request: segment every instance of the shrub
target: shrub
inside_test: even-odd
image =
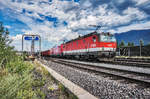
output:
[[[4,28],[1,22],[0,23],[0,99],[37,99],[36,96],[35,92],[32,89],[32,83],[34,82],[32,78],[32,74],[33,66],[29,63],[23,61],[23,57],[21,56],[17,56],[15,51],[12,49],[14,48],[9,46],[9,45],[11,41],[8,37],[9,33],[7,29],[4,29]]]

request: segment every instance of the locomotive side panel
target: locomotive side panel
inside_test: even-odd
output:
[[[97,35],[93,35],[88,37],[83,38],[70,42],[66,44],[64,44],[63,51],[64,55],[75,55],[73,56],[78,55],[86,55],[90,53],[91,52],[95,51],[95,49],[92,49],[97,47],[98,40],[98,36]]]

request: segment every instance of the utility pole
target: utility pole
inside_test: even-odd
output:
[[[144,44],[142,39],[138,42],[140,42],[140,56],[142,56],[142,47]]]
[[[140,57],[141,55],[141,43],[140,45]]]
[[[130,47],[128,47],[128,56],[130,56]]]

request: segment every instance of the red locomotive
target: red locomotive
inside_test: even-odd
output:
[[[95,58],[110,57],[114,57],[116,52],[117,45],[116,40],[114,36],[115,35],[113,35],[109,33],[102,33],[98,34],[97,32],[93,32],[93,33],[88,34],[81,37],[79,37],[77,38],[62,44],[59,46],[43,52],[42,53],[43,56],[47,56],[60,57],[77,58],[82,58],[86,59],[93,58],[91,59]]]

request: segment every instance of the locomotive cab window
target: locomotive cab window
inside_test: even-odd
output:
[[[100,35],[100,40],[103,42],[116,42],[115,36],[113,35]]]
[[[93,40],[93,42],[96,42],[96,37],[94,35]]]

